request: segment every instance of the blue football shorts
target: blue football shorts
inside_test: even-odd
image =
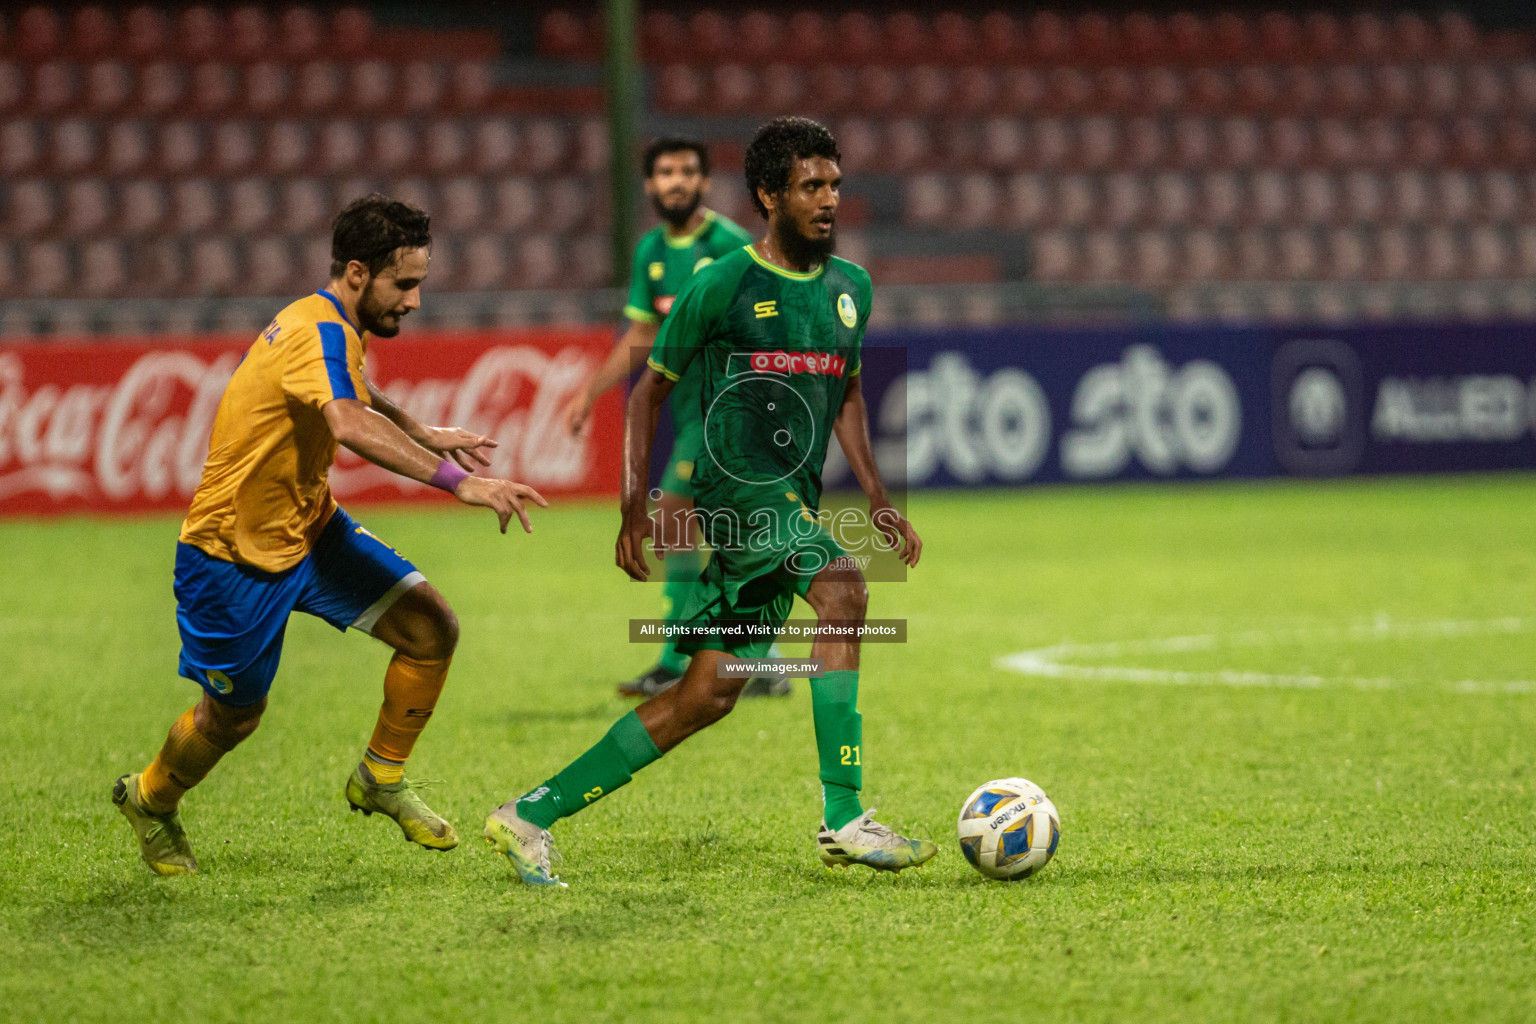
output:
[[[277,670],[289,616],[295,610],[319,617],[344,632],[348,627],[368,632],[399,597],[426,579],[407,559],[363,528],[338,507],[307,557],[291,568],[276,574],[212,557],[194,546],[178,542],[174,581],[181,646],[179,673],[199,684],[215,700],[233,706],[248,706],[265,698]]]

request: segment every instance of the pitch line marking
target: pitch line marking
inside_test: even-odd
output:
[[[1404,623],[1383,615],[1369,621],[1345,626],[1296,627],[1225,634],[1198,634],[1127,641],[1081,644],[1069,642],[1017,652],[995,659],[994,667],[1034,677],[1164,685],[1219,685],[1245,687],[1306,688],[1343,685],[1364,689],[1388,689],[1400,684],[1391,677],[1330,676],[1257,672],[1243,670],[1187,671],[1125,666],[1100,666],[1069,663],[1069,659],[1108,659],[1139,655],[1210,651],[1225,647],[1261,647],[1310,642],[1353,642],[1408,638],[1445,639],[1470,636],[1507,635],[1529,632],[1533,621],[1514,617],[1480,620],[1444,620]],[[1464,680],[1445,684],[1456,693],[1536,692],[1536,682],[1521,680],[1495,682]]]

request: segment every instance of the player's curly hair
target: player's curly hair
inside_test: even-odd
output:
[[[350,203],[333,221],[333,230],[331,275],[334,280],[344,275],[348,262],[355,260],[364,263],[372,275],[376,275],[394,264],[399,249],[431,246],[430,216],[411,204],[377,193],[372,193]]]
[[[694,139],[679,137],[664,137],[655,140],[647,146],[643,156],[644,177],[650,178],[654,175],[656,160],[663,155],[690,151],[696,154],[699,160],[701,175],[707,178],[710,174],[710,162],[708,150],[705,144]]]
[[[768,212],[758,196],[759,187],[770,195],[782,193],[788,188],[793,167],[797,160],[818,157],[840,162],[841,156],[834,136],[823,124],[804,117],[784,116],[775,119],[762,126],[746,150],[744,163],[747,188],[753,204],[762,217],[767,218]]]

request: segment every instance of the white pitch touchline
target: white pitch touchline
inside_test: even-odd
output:
[[[1330,677],[1306,674],[1280,674],[1238,670],[1188,671],[1122,666],[1096,666],[1065,663],[1067,659],[1119,658],[1129,655],[1211,651],[1223,647],[1256,647],[1308,642],[1365,641],[1404,638],[1445,638],[1526,632],[1531,627],[1529,621],[1513,617],[1485,620],[1445,620],[1422,622],[1398,622],[1386,616],[1378,616],[1369,622],[1343,626],[1291,627],[1226,635],[1203,634],[1090,644],[1063,643],[1002,656],[994,662],[995,667],[1036,677],[1178,685],[1215,684],[1219,685],[1312,688],[1340,684],[1369,689],[1389,688],[1398,684],[1390,677]],[[1488,682],[1465,680],[1450,685],[1458,692],[1532,692],[1536,685],[1528,681]]]

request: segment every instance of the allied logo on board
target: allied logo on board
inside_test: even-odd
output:
[[[837,300],[837,309],[840,318],[845,327],[852,328],[856,326],[857,320],[857,310],[853,298],[847,293],[841,293]]]

